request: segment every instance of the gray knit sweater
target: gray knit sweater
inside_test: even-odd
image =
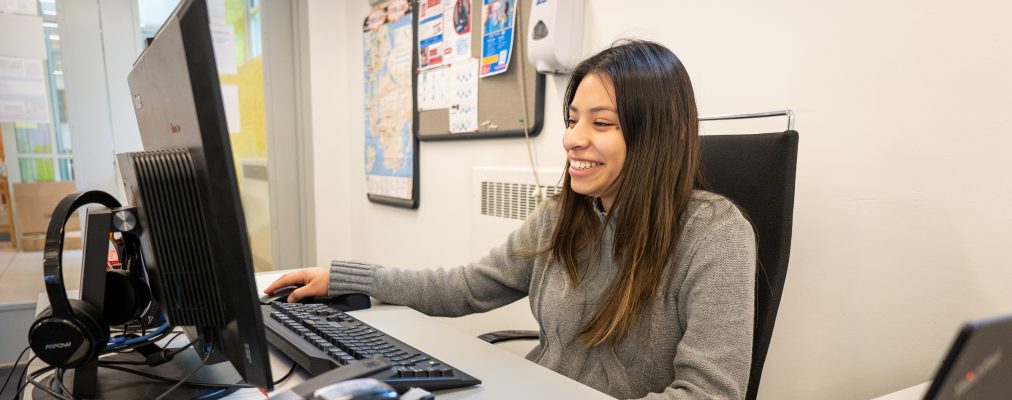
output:
[[[614,226],[606,226],[599,259],[587,268],[585,277],[577,287],[571,287],[564,267],[548,261],[548,256],[526,257],[514,255],[520,249],[543,248],[548,242],[558,214],[558,202],[548,200],[499,246],[477,262],[449,269],[405,270],[358,263],[334,262],[330,273],[329,295],[360,291],[387,303],[405,305],[433,316],[458,316],[488,311],[529,296],[531,310],[540,326],[540,343],[526,356],[530,360],[617,398],[680,399],[744,399],[750,370],[754,306],[755,240],[751,225],[729,201],[710,192],[696,191],[685,215],[685,226],[679,245],[652,305],[618,346],[585,347],[577,338],[595,313],[597,303],[620,267],[611,260]]]

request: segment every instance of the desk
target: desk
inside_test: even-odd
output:
[[[411,345],[481,380],[480,386],[435,392],[438,399],[514,399],[555,398],[610,399],[607,395],[562,375],[444,324],[407,307],[376,303],[369,309],[350,312],[354,317]],[[292,362],[282,353],[269,345],[272,372],[277,378],[288,371]],[[302,369],[277,387],[276,391],[293,387],[311,377]],[[258,273],[256,277],[258,290],[262,290],[285,271],[275,271],[266,273]],[[243,399],[263,399],[263,395],[255,389],[245,389],[235,393],[228,398]],[[37,312],[48,305],[48,298],[40,293]],[[25,398],[31,398],[29,393]]]
[[[922,400],[930,385],[930,382],[926,382],[899,391],[888,394],[872,399],[873,400]]]

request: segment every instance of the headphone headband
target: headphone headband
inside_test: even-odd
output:
[[[58,204],[53,213],[48,227],[44,249],[43,270],[45,287],[51,304],[53,315],[59,317],[73,317],[73,313],[67,296],[62,273],[62,253],[64,246],[65,224],[81,206],[94,203],[99,204],[111,209],[122,206],[114,197],[103,191],[88,191],[68,195]]]

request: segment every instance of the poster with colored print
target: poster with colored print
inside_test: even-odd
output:
[[[516,0],[483,0],[482,19],[482,47],[480,63],[480,77],[484,78],[505,72],[508,67],[511,56],[514,38],[514,28],[516,9]]]

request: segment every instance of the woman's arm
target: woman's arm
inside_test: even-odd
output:
[[[545,217],[550,207],[543,205],[528,218],[521,227],[511,233],[505,243],[494,249],[479,261],[452,268],[442,268],[431,270],[407,270],[360,263],[335,261],[330,268],[328,295],[335,295],[354,292],[365,293],[384,302],[409,306],[429,315],[440,316],[457,316],[486,311],[511,303],[527,295],[535,259],[534,255],[520,255],[516,253],[538,248],[542,230],[548,223]]]

